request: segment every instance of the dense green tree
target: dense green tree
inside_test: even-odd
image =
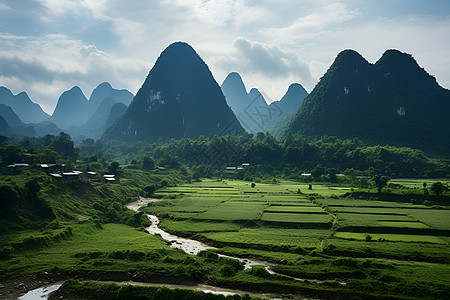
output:
[[[157,189],[155,185],[149,185],[145,187],[144,190],[147,196],[151,196],[156,190]]]
[[[381,193],[382,189],[386,186],[390,179],[390,177],[377,174],[378,175],[373,176],[372,178],[372,182],[374,183],[377,188],[378,193]]]
[[[443,192],[447,190],[447,187],[441,182],[434,182],[431,187],[431,191],[436,194],[436,196],[440,197]]]
[[[116,174],[118,171],[119,167],[119,163],[117,161],[113,161],[113,163],[112,161],[108,167],[108,171],[113,174]]]
[[[72,159],[70,160],[75,160],[77,156],[77,154],[76,150],[74,146],[74,142],[71,139],[70,135],[66,133],[62,132],[57,136],[55,137],[52,143],[53,148],[61,155],[65,158]]]
[[[23,154],[25,153],[25,149],[23,146],[19,145],[7,145],[5,146],[0,148],[0,157],[4,164],[10,164],[16,162],[21,162],[23,159]]]
[[[144,155],[142,165],[143,169],[147,170],[151,170],[155,168],[155,163],[153,159],[147,155]]]
[[[10,211],[10,210],[16,206],[18,198],[17,192],[9,185],[2,185],[4,184],[0,185],[0,214],[4,214],[7,215]]]

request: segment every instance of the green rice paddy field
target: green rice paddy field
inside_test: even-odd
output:
[[[88,222],[73,225],[73,236],[59,243],[52,244],[47,247],[27,250],[8,260],[0,260],[0,268],[12,272],[37,273],[57,269],[85,272],[100,270],[111,272],[123,271],[153,274],[215,278],[217,284],[258,288],[277,285],[280,291],[298,286],[302,292],[309,291],[316,298],[328,298],[312,290],[337,291],[346,295],[369,295],[376,299],[390,294],[392,299],[446,299],[450,291],[450,207],[438,207],[388,201],[355,199],[344,197],[352,188],[314,184],[309,191],[308,185],[289,182],[274,184],[257,183],[252,189],[251,182],[233,180],[219,181],[205,180],[198,182],[159,190],[155,195],[160,201],[150,203],[142,211],[160,216],[160,227],[169,232],[205,242],[216,248],[197,258],[171,248],[158,236],[151,235],[126,225],[106,224],[100,229]],[[272,275],[260,268],[230,270],[231,262],[214,258],[209,252],[231,256],[266,261],[272,265],[271,269],[281,275]],[[410,185],[410,181],[397,179],[396,183]],[[306,279],[314,281],[294,280],[286,276]],[[26,234],[15,238],[26,238]]]
[[[331,279],[354,278],[360,276],[368,280],[386,276],[392,279],[407,282],[414,277],[414,282],[440,283],[450,289],[450,207],[437,207],[390,201],[383,201],[382,195],[378,200],[360,200],[343,196],[352,189],[315,184],[310,191],[308,185],[289,182],[277,184],[257,184],[253,189],[250,182],[228,180],[220,182],[206,180],[200,182],[178,187],[170,187],[160,192],[164,199],[145,208],[146,212],[159,214],[163,212],[161,226],[169,231],[186,235],[209,243],[217,247],[216,253],[284,263],[276,267],[276,271],[292,276],[320,279]],[[388,275],[380,275],[386,271],[372,270],[363,276],[359,266],[369,262],[374,266],[382,261]],[[412,184],[423,184],[418,180],[396,180],[395,183],[415,188]],[[340,266],[342,259],[350,259],[343,262],[344,266]]]
[[[396,243],[402,243],[404,248],[421,249],[416,245],[438,245],[446,250],[440,254],[445,260],[450,258],[449,234],[450,230],[450,207],[431,207],[409,203],[391,202],[379,200],[360,200],[341,197],[351,189],[315,184],[310,191],[308,185],[289,182],[283,182],[279,184],[257,184],[252,188],[250,182],[234,180],[221,181],[205,180],[204,181],[176,187],[170,187],[158,192],[163,198],[160,202],[152,203],[145,211],[163,216],[161,225],[167,230],[197,237],[222,246],[226,245],[243,247],[247,244],[262,250],[265,246],[284,245],[294,246],[320,251],[326,245],[338,245],[344,251],[351,252],[348,247],[341,247],[347,242],[353,245],[362,244],[365,250],[375,248],[378,256],[392,257],[389,250],[384,255],[379,246],[383,243],[384,247],[390,247]],[[419,180],[396,180],[395,183],[409,185],[413,182],[424,182]],[[426,260],[426,251],[420,254],[422,260]],[[367,235],[371,235],[371,243],[366,242]],[[361,252],[359,247],[355,247],[354,251]],[[414,259],[409,255],[405,259]]]

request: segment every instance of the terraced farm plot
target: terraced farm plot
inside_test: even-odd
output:
[[[381,227],[385,227],[385,223],[384,225],[383,222],[390,222],[392,225],[388,227],[424,228],[429,228],[425,224],[421,223],[414,219],[406,215],[394,215],[372,214],[348,213],[337,213],[335,214],[338,218],[338,224],[342,226],[351,226],[370,227],[377,226]]]
[[[385,227],[393,227],[412,228],[420,229],[431,228],[425,224],[420,222],[416,222],[412,221],[413,222],[394,221],[377,221],[377,225]]]
[[[270,205],[277,206],[294,206],[299,207],[297,206],[310,207],[317,207],[317,205],[309,201],[304,201],[306,202],[270,202],[269,201]]]
[[[281,252],[261,250],[257,249],[250,249],[231,247],[223,247],[215,251],[218,253],[230,256],[234,256],[246,258],[247,257],[255,258],[264,260],[269,261],[273,260],[278,261],[284,260],[294,262],[294,261],[302,259],[303,255],[298,254],[294,253]],[[305,246],[306,249],[310,247]]]
[[[242,244],[261,245],[280,246],[282,245],[297,246],[308,248],[316,247],[322,238],[328,237],[331,233],[331,230],[300,229],[288,229],[266,228],[259,228],[255,229],[251,228],[244,228],[236,232],[228,232],[206,233],[202,235],[209,239],[220,242],[233,244],[234,243]]]
[[[405,213],[413,218],[421,221],[433,228],[443,230],[450,230],[450,210],[446,209],[404,209]]]
[[[311,203],[311,201],[307,199],[303,196],[291,195],[267,195],[267,194],[263,196],[267,201],[272,202],[277,202],[288,203],[292,202],[305,203]]]
[[[232,186],[240,190],[244,193],[261,193],[281,195],[291,194],[296,194],[299,189],[306,196],[310,194],[320,194],[326,196],[337,195],[341,195],[351,190],[350,188],[344,187],[329,187],[322,184],[313,184],[313,189],[308,191],[309,184],[292,182],[290,181],[281,181],[280,184],[274,184],[256,183],[256,187],[252,188],[250,183],[237,180],[228,180],[224,182],[230,186]]]
[[[182,232],[196,233],[201,232],[215,232],[236,231],[240,229],[240,227],[238,224],[230,222],[206,222],[186,220],[180,221],[165,219],[161,220],[161,227],[168,229],[171,231]]]
[[[195,217],[196,219],[207,220],[253,220],[258,219],[267,205],[262,203],[254,202],[238,202],[228,201],[212,208],[211,208]]]
[[[193,212],[175,211],[170,207],[153,207],[151,208],[146,208],[142,210],[145,212],[151,214],[155,214],[160,216],[163,214],[167,214],[177,219],[181,220],[193,218],[202,212]]]
[[[290,223],[322,223],[322,224],[331,222],[333,218],[330,214],[319,214],[297,213],[263,213],[261,220],[269,222]]]
[[[383,208],[361,207],[348,207],[344,206],[342,207],[328,207],[329,210],[333,212],[342,213],[349,213],[370,214],[391,215],[407,215],[410,210],[408,210],[401,208]]]
[[[431,259],[441,261],[450,262],[450,245],[446,244],[431,244],[425,243],[403,242],[379,241],[366,242],[364,236],[364,240],[353,240],[338,238],[332,238],[325,240],[323,245],[326,249],[330,244],[338,253],[361,253],[358,255],[364,255],[367,257],[400,257],[404,260],[407,256],[411,260],[417,260],[417,256],[425,256]]]
[[[424,243],[447,244],[445,241],[436,236],[422,235],[417,235],[395,234],[376,234],[370,233],[370,237],[375,241],[379,240],[383,240],[397,242],[413,242]],[[344,232],[336,232],[334,237],[346,239],[362,240],[366,240],[368,234],[364,233]]]
[[[427,179],[394,179],[390,180],[390,183],[398,184],[411,188],[417,188],[422,189],[423,187],[423,182],[427,183],[427,188],[431,187],[433,183],[437,182],[441,182],[445,185],[450,183],[449,179],[431,179],[425,178]]]
[[[191,211],[197,210],[199,209],[204,210],[208,208],[216,206],[223,202],[229,198],[200,198],[194,197],[186,196],[178,200],[172,200],[172,201],[174,208],[180,208],[191,209]]]
[[[292,213],[313,213],[326,214],[328,213],[321,208],[322,207],[316,206],[288,206],[272,205],[263,210],[266,212],[271,212]]]
[[[216,206],[227,200],[229,198],[201,198],[186,196],[180,199],[168,200],[164,200],[156,203],[144,209],[147,212],[153,214],[169,213],[174,216],[181,218],[187,218],[192,217],[198,214],[203,212],[212,207]]]
[[[199,188],[183,187],[179,187],[177,188],[167,188],[169,189],[159,191],[159,193],[164,193],[171,194],[169,193],[186,194],[206,194],[231,195],[235,194],[236,195],[241,193],[238,189],[228,188]]]
[[[384,208],[423,208],[425,209],[430,208],[424,205],[417,205],[410,203],[402,203],[382,201],[364,200],[340,198],[338,199],[320,199],[314,200],[318,203],[323,206],[327,206],[331,209],[336,206],[339,207],[363,207]]]

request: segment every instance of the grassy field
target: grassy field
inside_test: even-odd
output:
[[[327,212],[323,210],[323,208],[316,206],[296,206],[276,205],[272,205],[263,210],[266,212],[279,212],[284,213],[282,212],[291,213],[312,213],[327,214]]]
[[[321,240],[331,235],[331,230],[291,229],[269,228],[244,228],[234,232],[227,232],[207,233],[201,234],[211,240],[231,244],[235,243],[242,244],[260,245],[279,246],[285,245],[292,246],[299,246],[309,248],[313,248],[317,247]]]
[[[0,260],[0,269],[6,270],[7,269],[11,272],[20,271],[26,273],[32,273],[48,271],[54,268],[63,269],[68,269],[74,267],[81,268],[96,269],[88,259],[84,262],[80,260],[79,256],[85,253],[101,256],[105,253],[109,253],[125,251],[133,251],[146,252],[164,250],[171,250],[161,238],[139,231],[132,227],[120,224],[105,224],[102,230],[89,223],[85,224],[77,224],[73,226],[73,236],[65,241],[40,248],[31,248],[21,252],[18,258],[8,261],[4,261]],[[110,262],[108,258],[104,258],[104,265],[101,269],[106,269],[111,268],[117,270],[124,267],[122,264],[119,266]],[[26,259],[20,259],[20,257],[26,257]]]
[[[432,186],[433,183],[437,182],[441,182],[445,185],[450,185],[450,180],[446,179],[394,179],[390,180],[390,182],[395,184],[399,184],[410,188],[417,188],[421,189],[423,188],[423,184],[426,183],[428,188]]]
[[[190,233],[205,232],[212,232],[233,231],[238,231],[241,227],[240,225],[232,222],[218,222],[204,221],[206,222],[191,220],[187,220],[179,221],[167,219],[163,219],[160,224],[164,228],[168,228],[173,231],[178,232],[186,232]]]
[[[195,217],[196,219],[207,220],[254,220],[259,218],[263,211],[266,206],[266,204],[255,202],[245,202],[241,201],[237,202],[229,201],[209,209]]]
[[[306,213],[270,213],[268,212],[263,214],[261,220],[270,222],[293,223],[316,223],[320,224],[329,223],[332,221],[333,217],[328,214]]]
[[[383,240],[397,242],[397,241],[404,242],[430,243],[443,244],[447,244],[446,242],[438,237],[434,236],[422,235],[413,235],[391,234],[379,234],[371,233],[370,235],[365,233],[345,232],[336,232],[334,236],[338,238],[360,240],[366,240],[368,236],[375,241],[379,240]]]
[[[445,298],[450,292],[450,207],[437,207],[389,201],[355,199],[344,197],[351,187],[336,187],[313,183],[310,191],[307,184],[284,181],[278,184],[257,184],[251,188],[251,182],[235,180],[204,180],[199,182],[159,190],[155,195],[161,197],[160,201],[151,203],[141,211],[158,215],[161,221],[160,226],[168,231],[208,243],[216,248],[194,256],[173,249],[161,238],[123,224],[107,223],[101,228],[91,220],[72,223],[72,235],[44,246],[16,251],[7,258],[0,259],[0,271],[6,274],[40,274],[57,270],[73,274],[97,272],[124,272],[148,279],[155,275],[182,277],[225,286],[244,287],[252,290],[271,289],[314,298],[330,298],[338,294],[342,299],[355,295],[362,297],[402,299]],[[216,253],[244,258],[268,261],[278,274],[270,274],[262,266],[245,269],[239,261],[218,257]],[[46,235],[44,232],[27,231],[9,237],[0,244],[0,250],[34,235]],[[280,274],[309,280],[295,280]],[[65,229],[55,229],[53,235]]]

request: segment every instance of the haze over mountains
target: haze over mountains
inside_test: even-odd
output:
[[[226,102],[220,87],[214,79],[208,67],[191,46],[182,42],[177,42],[170,45],[163,51],[148,75],[145,81],[128,108],[111,127],[106,130],[102,138],[110,140],[129,141],[144,140],[153,142],[161,138],[163,139],[191,137],[197,137],[201,135],[236,133],[243,133],[244,131]]]
[[[77,141],[86,138],[99,138],[105,129],[112,124],[117,117],[123,112],[133,99],[134,95],[126,89],[120,90],[112,88],[109,83],[103,82],[94,89],[88,101],[80,88],[76,86],[69,90],[62,93],[58,101],[52,116],[46,115],[38,104],[32,102],[30,98],[23,92],[15,96],[6,87],[0,87],[0,115],[6,121],[0,134],[11,136],[41,136],[47,134],[51,134],[56,135],[63,130],[71,134]]]
[[[269,130],[278,122],[287,116],[295,112],[300,106],[303,99],[307,94],[306,90],[299,84],[292,84],[281,100],[268,104],[265,98],[257,88],[252,88],[248,93],[241,77],[237,72],[231,72],[222,83],[221,88],[224,94],[228,104],[236,115],[244,128],[250,133],[265,132]]]
[[[450,144],[450,91],[439,86],[436,79],[419,66],[411,55],[395,50],[387,50],[375,64],[370,64],[359,54],[352,50],[345,50],[340,53],[317,85],[285,128],[284,134],[293,133],[299,133],[316,136],[327,135],[345,138],[352,138],[356,137],[371,144],[405,146],[444,153],[448,152]]]
[[[406,146],[436,153],[446,153],[450,143],[450,91],[439,86],[434,78],[418,65],[411,55],[395,50],[387,50],[376,63],[371,64],[354,50],[343,50],[310,94],[298,83],[291,84],[283,98],[268,105],[259,89],[253,88],[248,92],[240,75],[235,72],[230,73],[219,87],[206,64],[190,45],[182,42],[177,42],[168,46],[161,54],[135,97],[129,91],[113,89],[109,83],[101,83],[92,93],[88,100],[78,86],[61,94],[52,117],[45,114],[38,104],[33,103],[25,93],[14,95],[6,87],[0,87],[0,135],[37,136],[49,133],[56,134],[63,129],[79,141],[85,138],[103,138],[107,140],[130,141],[144,140],[152,142],[162,139],[193,137],[214,134],[241,133],[245,130],[250,133],[270,131],[280,136],[299,133],[308,136],[328,135],[343,138],[358,138],[370,144]]]
[[[22,92],[14,96],[11,91],[7,87],[0,86],[0,103],[11,107],[13,111],[17,114],[22,121],[26,123],[38,123],[48,119],[49,115],[45,113],[39,105],[31,101],[31,100],[25,92]]]

